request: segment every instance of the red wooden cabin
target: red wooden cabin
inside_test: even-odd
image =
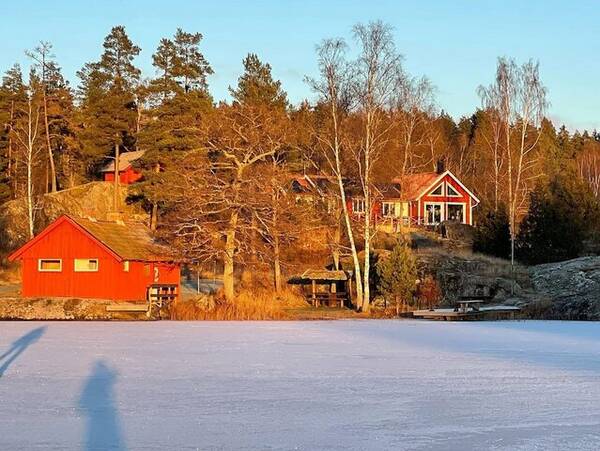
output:
[[[87,299],[132,300],[146,300],[149,288],[153,284],[176,286],[176,294],[180,290],[180,265],[169,253],[168,249],[155,243],[144,224],[131,222],[113,222],[74,218],[65,215],[56,220],[30,241],[9,256],[10,261],[20,260],[21,264],[22,292],[23,297],[67,297]]]
[[[391,184],[378,186],[371,213],[375,221],[397,221],[407,226],[412,225],[435,225],[448,220],[473,225],[473,208],[479,204],[479,199],[453,174],[449,171],[411,174],[404,177],[394,179]],[[353,214],[360,215],[365,213],[365,205],[364,198],[359,194],[350,196],[348,207]]]
[[[144,151],[132,151],[123,153],[119,157],[119,180],[121,184],[127,185],[141,180],[142,174],[135,170],[132,166],[132,162],[140,158],[144,153]],[[114,161],[112,161],[101,169],[104,181],[114,182],[115,174]]]

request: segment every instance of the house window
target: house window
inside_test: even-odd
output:
[[[74,259],[74,272],[94,272],[98,271],[99,265],[98,259]]]
[[[436,225],[442,222],[442,204],[431,204],[425,203],[426,225]]]
[[[355,198],[353,199],[352,200],[352,209],[353,213],[360,214],[364,214],[365,210],[365,200],[361,198]]]
[[[38,259],[38,268],[39,272],[62,272],[62,259]]]
[[[396,206],[394,202],[383,202],[382,205],[382,213],[383,217],[389,217],[387,218],[393,217],[397,217],[396,210]]]
[[[456,197],[461,197],[461,196],[452,186],[448,184],[447,187],[447,196]]]
[[[430,195],[435,196],[443,196],[443,184],[441,184],[433,190],[430,194]]]
[[[127,261],[123,261],[123,271],[125,272],[129,272],[129,265],[130,267],[129,263],[131,262]]]
[[[448,220],[455,221],[460,223],[464,223],[465,221],[464,208],[466,207],[462,204],[447,204],[447,216]]]

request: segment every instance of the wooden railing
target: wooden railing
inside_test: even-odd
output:
[[[178,284],[152,284],[147,287],[148,316],[150,316],[154,306],[157,308],[159,312],[162,307],[175,301],[178,297]]]

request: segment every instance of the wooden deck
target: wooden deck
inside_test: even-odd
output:
[[[414,317],[419,318],[433,320],[482,320],[505,319],[514,319],[516,313],[520,312],[520,308],[512,306],[490,306],[488,307],[482,307],[477,310],[471,309],[466,311],[449,308],[429,310],[420,310],[412,312]]]

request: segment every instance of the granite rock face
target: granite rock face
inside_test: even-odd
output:
[[[543,302],[546,307],[548,318],[591,320],[600,320],[600,256],[589,256],[561,262],[532,266],[529,271],[534,289],[539,298],[539,302]]]
[[[92,217],[99,220],[108,220],[113,211],[113,193],[114,187],[112,183],[98,181],[89,183],[54,193],[45,194],[36,200],[36,212],[35,216],[36,232],[41,230],[61,215],[66,214],[78,217]],[[6,254],[24,244],[28,239],[28,220],[25,199],[15,199],[0,206],[0,254]],[[120,190],[122,213],[131,219],[144,220],[147,216],[138,204],[126,202],[130,192],[127,186],[121,186]]]

